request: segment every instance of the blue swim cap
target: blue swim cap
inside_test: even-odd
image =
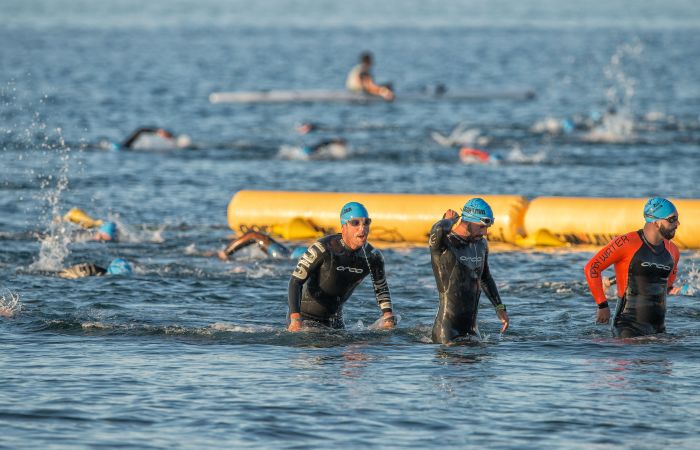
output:
[[[308,247],[302,246],[300,246],[295,248],[292,252],[290,256],[291,259],[299,259],[306,251]]]
[[[648,200],[644,207],[644,218],[647,223],[664,219],[677,212],[676,207],[667,199],[659,197],[653,197]]]
[[[349,220],[355,218],[370,218],[366,208],[361,204],[357,202],[349,202],[342,207],[340,214],[340,222],[342,226]]]
[[[491,208],[482,198],[472,198],[466,202],[462,210],[462,220],[467,222],[480,223],[486,225],[492,225],[494,222],[494,216]]]
[[[107,273],[111,275],[128,275],[132,273],[132,269],[128,262],[121,258],[115,258],[109,265],[107,269]]]
[[[115,240],[117,236],[117,228],[115,223],[113,222],[105,222],[98,230],[98,232],[103,233],[109,235],[112,240]]]
[[[573,132],[575,128],[575,124],[574,123],[571,119],[567,118],[564,118],[560,123],[562,130],[564,134],[569,134]]]

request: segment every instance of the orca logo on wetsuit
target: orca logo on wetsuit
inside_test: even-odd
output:
[[[478,256],[473,257],[461,256],[460,255],[459,260],[464,262],[481,263],[482,259],[482,257]]]
[[[671,271],[671,267],[669,266],[651,262],[642,262],[641,265],[643,267],[653,267],[658,269],[667,270]]]
[[[363,269],[343,266],[339,266],[335,269],[338,271],[347,271],[352,273],[356,273],[360,274],[363,273]]]

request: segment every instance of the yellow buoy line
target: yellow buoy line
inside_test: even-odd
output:
[[[480,196],[492,207],[496,221],[489,229],[489,240],[511,244],[521,247],[556,247],[576,245],[603,245],[614,236],[641,228],[644,223],[642,213],[646,198],[629,199],[625,198],[539,197],[529,200],[525,196],[472,194],[446,195],[388,193],[331,192],[308,192],[241,190],[234,195],[228,205],[228,224],[233,231],[242,232],[252,229],[262,231],[287,240],[309,240],[340,231],[339,212],[342,205],[351,201],[360,202],[367,208],[372,218],[371,241],[409,245],[425,245],[432,225],[449,209],[459,212],[467,199]],[[700,199],[670,199],[678,209],[681,224],[674,239],[679,248],[700,248]]]

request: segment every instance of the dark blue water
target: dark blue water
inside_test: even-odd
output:
[[[593,324],[595,309],[583,277],[583,266],[595,248],[528,252],[496,247],[490,265],[513,323],[502,337],[493,309],[484,303],[479,320],[483,342],[445,348],[428,342],[438,299],[426,247],[384,250],[387,274],[400,324],[392,333],[369,329],[378,314],[368,282],[357,290],[346,307],[347,331],[286,333],[286,288],[294,262],[270,259],[250,248],[226,263],[200,255],[227,242],[226,205],[239,189],[547,195],[699,198],[700,80],[699,5],[691,1],[654,2],[596,1],[580,6],[558,2],[352,2],[273,1],[256,4],[241,1],[109,2],[13,0],[0,4],[0,248],[0,368],[0,446],[6,448],[328,448],[592,448],[696,448],[700,431],[698,295],[669,298],[666,335],[629,341],[612,340],[609,329]],[[501,100],[348,104],[212,105],[207,100],[212,91],[276,89],[340,89],[359,52],[374,51],[376,77],[410,93],[441,82],[451,90],[533,89],[538,95],[531,101]],[[191,138],[192,148],[169,151],[115,152],[102,149],[102,141],[122,141],[136,126],[160,125]],[[74,206],[121,224],[124,239],[116,244],[95,243],[73,225],[52,222]],[[312,161],[279,159],[281,146],[303,146],[327,137],[344,137],[350,145],[346,159]],[[116,256],[133,262],[134,276],[65,280],[55,276],[58,269],[86,260],[105,265]],[[457,151],[462,144],[482,148],[502,157],[499,164],[461,164]],[[698,252],[682,252],[679,279],[698,290]],[[308,120],[319,124],[319,131],[302,137],[294,127]]]

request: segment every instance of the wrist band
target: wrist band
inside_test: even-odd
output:
[[[598,309],[604,309],[609,307],[608,303],[607,301],[601,302],[603,303],[598,304]]]
[[[506,305],[502,304],[499,304],[495,306],[495,310],[498,311],[506,311]]]

